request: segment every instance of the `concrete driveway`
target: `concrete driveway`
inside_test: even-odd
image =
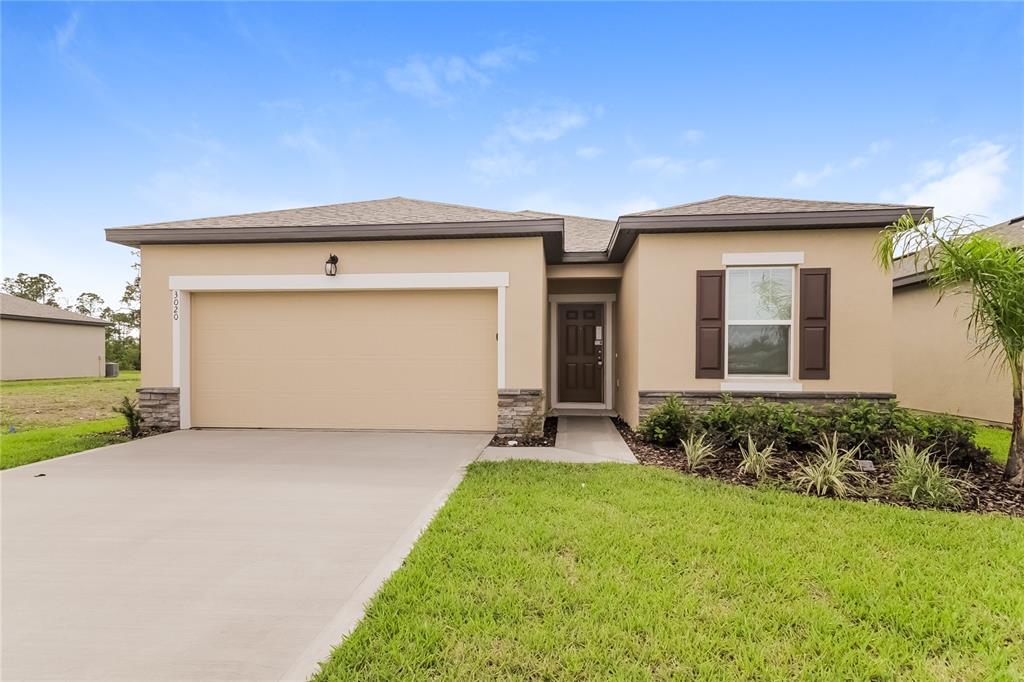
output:
[[[2,524],[2,645],[0,671],[3,680],[252,680],[305,679],[361,615],[364,602],[403,560],[419,533],[490,438],[480,434],[333,432],[239,430],[178,432],[13,469],[0,477]]]

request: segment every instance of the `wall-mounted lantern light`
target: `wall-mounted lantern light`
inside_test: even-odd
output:
[[[335,276],[337,273],[337,265],[339,261],[338,257],[334,254],[331,254],[329,258],[325,262],[325,274],[328,276]]]

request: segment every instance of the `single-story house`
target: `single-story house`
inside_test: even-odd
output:
[[[924,411],[954,414],[985,421],[1009,425],[1012,417],[1011,382],[1008,371],[986,354],[978,355],[968,333],[966,319],[970,311],[970,293],[947,295],[940,301],[937,292],[927,286],[928,273],[909,256],[899,261],[893,274],[894,366],[895,389],[899,399],[906,406]],[[1024,215],[980,231],[1012,245],[1024,247]]]
[[[528,419],[548,408],[620,415],[632,426],[669,391],[697,405],[723,393],[813,402],[855,397],[881,399],[892,397],[892,284],[871,256],[877,232],[909,210],[922,215],[929,207],[726,196],[622,216],[614,221],[529,211],[511,212],[399,198],[107,229],[107,239],[141,250],[143,363],[140,401],[151,426],[478,430],[517,433]]]
[[[104,376],[106,321],[7,294],[0,294],[0,377],[4,380],[84,377]]]

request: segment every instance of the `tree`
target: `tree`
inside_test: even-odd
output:
[[[99,318],[102,316],[105,310],[109,310],[101,297],[95,293],[89,292],[84,292],[78,296],[75,303],[72,308],[74,312],[92,317]]]
[[[1016,485],[1024,485],[1024,435],[1022,431],[1022,413],[1024,409],[1024,391],[1022,387],[1024,352],[1024,249],[1005,244],[983,233],[972,233],[979,226],[968,218],[924,218],[917,221],[909,212],[882,231],[876,245],[876,258],[885,269],[891,268],[898,253],[908,253],[919,271],[928,273],[928,284],[938,290],[940,299],[946,295],[970,295],[970,312],[966,320],[969,336],[976,347],[976,352],[989,354],[995,362],[1005,365],[1010,374],[1013,406],[1010,451],[1003,477]]]
[[[41,273],[34,276],[19,272],[15,278],[5,277],[2,286],[3,291],[15,296],[56,307],[60,307],[56,297],[63,291],[49,274]]]

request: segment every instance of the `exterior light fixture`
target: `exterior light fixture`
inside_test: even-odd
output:
[[[331,254],[329,258],[325,262],[325,275],[330,276],[336,276],[337,272],[337,267],[339,260],[335,254]]]

